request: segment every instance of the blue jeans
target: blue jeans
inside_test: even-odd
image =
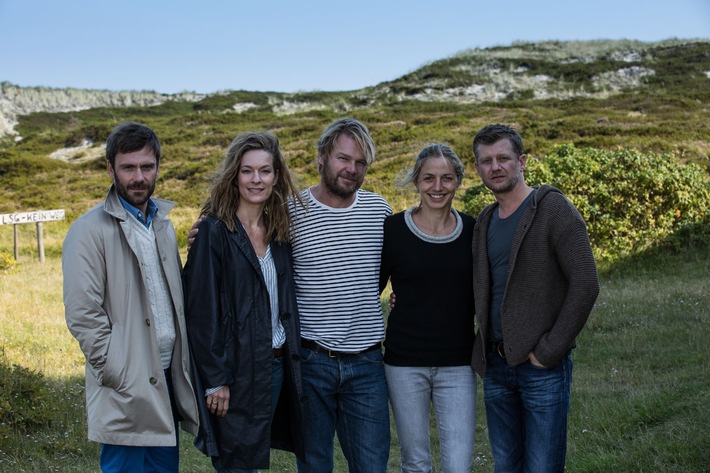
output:
[[[165,473],[172,472],[177,473],[179,469],[179,445],[172,447],[148,447],[102,444],[100,459],[101,471],[105,473],[127,473],[131,472],[144,473]]]
[[[381,350],[375,350],[358,355],[330,358],[328,354],[301,348],[303,382],[305,399],[305,431],[306,463],[298,462],[298,472],[303,473],[317,473],[332,472],[334,467],[334,436],[336,431],[345,457],[348,462],[349,473],[386,473],[390,444],[389,412],[386,383]]]
[[[514,367],[508,366],[507,362],[494,351],[487,353],[487,363],[484,381],[484,395],[489,435],[496,473],[512,473],[563,472],[565,463],[568,411],[569,413],[572,367],[571,350],[556,365],[542,368],[532,365],[529,361]]]
[[[275,358],[274,359],[272,366],[272,419],[276,408],[282,388],[284,375],[283,356]],[[216,469],[220,473],[258,473],[257,469],[228,468],[226,469]]]
[[[385,364],[385,370],[390,400],[400,445],[401,467],[403,473],[419,472],[428,473],[432,471],[429,423],[430,407],[433,403],[438,429],[442,472],[471,472],[474,447],[476,400],[476,375],[470,365],[446,367],[399,367]]]

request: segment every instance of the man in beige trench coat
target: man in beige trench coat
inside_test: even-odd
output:
[[[186,431],[197,433],[197,407],[189,375],[190,362],[185,326],[181,280],[181,265],[174,228],[167,214],[175,203],[151,198],[158,175],[161,152],[159,141],[153,130],[139,123],[127,122],[116,127],[108,137],[106,145],[107,171],[113,183],[105,200],[87,212],[73,223],[63,244],[62,265],[64,277],[64,298],[66,322],[86,358],[86,400],[89,440],[102,443],[100,463],[103,472],[177,472],[179,461],[178,419]]]

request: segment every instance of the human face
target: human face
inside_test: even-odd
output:
[[[154,191],[158,173],[158,161],[152,150],[146,147],[138,151],[127,153],[117,153],[113,167],[107,160],[107,171],[114,184],[119,195],[130,204],[145,213],[147,208],[147,203]]]
[[[273,164],[273,157],[268,151],[258,149],[248,151],[243,154],[241,164],[238,173],[238,184],[240,199],[240,204],[264,206],[271,195],[273,191],[273,187],[276,182],[277,176]]]
[[[495,194],[502,194],[510,192],[520,185],[524,185],[521,172],[525,169],[526,155],[516,157],[509,139],[502,139],[490,145],[480,144],[478,148],[478,156],[475,166],[478,174],[481,178],[485,186]]]
[[[432,157],[425,160],[422,166],[415,186],[419,192],[422,207],[434,209],[450,208],[457,189],[459,185],[457,181],[454,167],[450,160],[443,157]]]
[[[321,183],[327,191],[336,196],[344,199],[352,197],[362,184],[368,167],[367,160],[358,143],[347,134],[342,134],[335,140],[333,148],[329,156],[319,155],[318,161],[321,166]]]

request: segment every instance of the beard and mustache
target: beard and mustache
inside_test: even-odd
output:
[[[146,182],[139,184],[133,184],[125,186],[117,176],[114,180],[114,184],[119,195],[127,202],[133,206],[138,208],[145,204],[152,195],[155,189],[155,179],[151,182]],[[136,196],[135,191],[144,191]]]

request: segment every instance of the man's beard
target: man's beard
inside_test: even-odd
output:
[[[146,203],[153,194],[155,187],[155,180],[151,183],[146,182],[140,185],[133,185],[126,188],[117,177],[113,180],[118,193],[122,198],[134,207],[139,207]],[[146,191],[145,195],[139,199],[132,197],[128,192],[132,190],[142,190]]]
[[[324,185],[329,192],[341,198],[350,198],[355,194],[362,184],[364,177],[357,182],[349,179],[349,176],[340,176],[336,174],[332,174],[327,159],[323,165],[322,174],[322,180]],[[339,177],[343,177],[347,182],[351,182],[355,185],[352,188],[339,185],[338,180]]]

